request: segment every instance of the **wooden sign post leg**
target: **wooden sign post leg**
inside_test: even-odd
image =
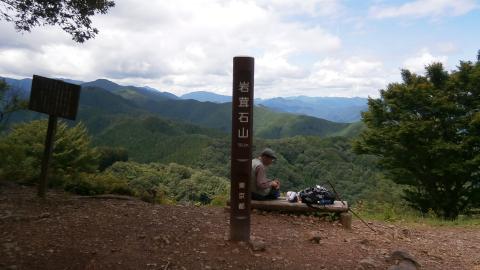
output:
[[[45,195],[47,186],[47,181],[48,167],[51,157],[54,143],[54,139],[56,131],[57,125],[57,116],[49,115],[48,128],[46,137],[44,154],[42,162],[41,171],[38,188],[38,196],[44,199]]]

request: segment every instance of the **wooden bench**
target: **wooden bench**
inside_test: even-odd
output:
[[[296,213],[317,212],[326,212],[335,213],[339,214],[341,223],[346,229],[351,229],[352,216],[348,211],[348,203],[345,201],[336,201],[331,205],[327,205],[323,206],[315,205],[314,208],[300,202],[292,203],[287,201],[284,197],[280,197],[279,199],[275,200],[257,201],[259,200],[251,200],[251,208],[260,210],[269,211],[280,211]],[[230,203],[228,200],[227,204],[229,207]]]

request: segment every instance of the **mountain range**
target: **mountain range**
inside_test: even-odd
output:
[[[334,122],[345,123],[351,123],[360,121],[361,117],[361,112],[367,110],[367,99],[356,97],[352,98],[340,97],[318,97],[297,96],[293,97],[279,97],[267,99],[255,99],[255,104],[260,105],[278,112],[284,112],[315,117],[320,118]],[[140,99],[148,97],[157,101],[170,99],[177,100],[194,100],[204,102],[218,103],[218,104],[231,102],[231,96],[223,95],[205,91],[197,91],[186,94],[179,97],[169,92],[163,92],[147,86],[140,87],[134,86],[123,86],[105,79],[100,79],[89,82],[67,79],[60,79],[71,83],[83,85],[81,87],[97,87],[120,95],[128,99]],[[6,82],[14,88],[23,90],[23,96],[26,97],[31,87],[31,79],[14,80],[16,79],[5,78]]]
[[[279,97],[267,99],[255,99],[255,105],[262,105],[276,111],[313,116],[335,122],[350,123],[360,121],[361,117],[361,112],[367,110],[367,105],[368,99],[357,97],[352,98],[340,97],[319,97],[296,96],[292,97]],[[207,102],[224,103],[231,102],[232,97],[204,91],[196,91],[181,96],[182,99],[190,99]]]
[[[82,88],[78,115],[78,119],[84,122],[95,139],[110,144],[117,144],[110,137],[117,137],[130,138],[130,140],[141,140],[127,126],[147,129],[150,133],[169,134],[168,131],[160,132],[159,127],[176,127],[184,131],[184,136],[201,136],[225,136],[231,132],[231,103],[202,102],[190,99],[182,99],[168,92],[161,92],[147,87],[123,86],[104,79],[101,79],[81,84]],[[254,108],[254,133],[256,137],[267,139],[274,139],[290,137],[301,135],[326,137],[333,136],[355,137],[363,128],[363,123],[338,123],[315,117],[305,115],[286,113],[261,105]],[[31,85],[31,79],[16,80],[7,78],[6,82],[24,96],[28,97]],[[9,119],[11,123],[45,117],[38,113],[26,111],[13,114]],[[113,127],[122,127],[114,136]],[[151,127],[152,123],[158,123],[156,128]],[[147,124],[143,126],[137,124],[143,122]],[[117,145],[123,145],[119,140]]]

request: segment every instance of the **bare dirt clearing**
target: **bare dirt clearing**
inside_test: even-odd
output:
[[[372,232],[359,221],[353,220],[353,231],[344,230],[337,222],[326,222],[314,217],[294,216],[275,213],[252,212],[252,238],[255,244],[254,249],[244,243],[233,243],[227,240],[229,214],[221,208],[188,206],[154,205],[136,200],[128,200],[80,198],[60,191],[48,191],[46,201],[37,200],[35,188],[0,184],[0,269],[388,269],[394,262],[386,260],[394,250],[404,250],[413,256],[424,269],[480,269],[480,228],[461,228],[402,225],[377,222],[371,223],[378,232]]]

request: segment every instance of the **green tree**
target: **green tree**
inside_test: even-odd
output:
[[[122,147],[108,147],[102,146],[104,147],[98,147],[97,149],[99,153],[99,171],[103,171],[107,168],[113,164],[118,161],[124,161],[122,162],[128,161],[128,153],[126,149]]]
[[[14,23],[16,30],[22,32],[29,31],[34,27],[48,25],[58,25],[65,31],[71,35],[73,40],[81,43],[94,37],[99,31],[92,26],[90,17],[98,13],[106,14],[109,9],[115,5],[114,1],[108,0],[96,1],[98,0],[26,0],[0,0],[0,19]]]
[[[27,102],[21,99],[17,93],[16,94],[3,79],[0,79],[0,132],[8,121],[8,118],[12,112],[27,108]]]
[[[46,120],[37,120],[32,122],[15,125],[8,134],[0,139],[0,178],[7,180],[16,181],[26,183],[35,183],[40,173],[40,166],[43,155],[47,124]],[[55,139],[53,155],[49,171],[49,183],[52,185],[61,185],[68,179],[74,177],[83,172],[91,173],[96,171],[98,164],[98,155],[96,150],[90,146],[90,139],[84,126],[81,122],[73,127],[69,128],[65,122],[59,122]]]
[[[480,190],[480,70],[480,63],[461,62],[457,70],[450,73],[444,70],[442,64],[436,63],[426,66],[426,76],[414,74],[407,70],[402,71],[403,82],[389,84],[386,90],[380,90],[381,97],[376,99],[370,98],[368,102],[369,110],[363,114],[363,120],[368,127],[354,144],[354,148],[357,153],[378,155],[381,166],[387,170],[386,175],[396,183],[408,185],[404,195],[411,205],[426,213],[430,208],[438,215],[448,219],[455,219],[461,212],[478,203],[478,194]]]

